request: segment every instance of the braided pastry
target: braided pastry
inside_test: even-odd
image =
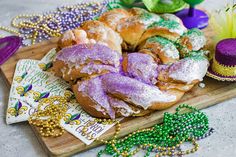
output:
[[[169,107],[179,101],[184,94],[188,91],[205,76],[209,63],[206,57],[206,52],[200,49],[205,46],[206,40],[204,36],[198,29],[187,30],[183,25],[180,19],[174,15],[170,14],[165,14],[159,15],[151,13],[143,9],[133,8],[128,10],[120,9],[115,9],[104,13],[96,20],[84,22],[80,28],[65,32],[58,44],[58,53],[53,63],[52,69],[56,75],[71,83],[77,100],[83,109],[93,116],[103,118],[110,118],[136,116],[142,116],[157,110],[161,110]]]

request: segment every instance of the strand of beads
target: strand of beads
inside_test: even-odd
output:
[[[15,17],[12,21],[12,26],[18,30],[15,30],[4,27],[0,27],[0,31],[1,30],[11,33],[15,35],[19,35],[23,40],[23,45],[27,46],[31,44],[35,44],[36,42],[40,42],[43,40],[47,40],[53,37],[58,37],[66,31],[72,29],[79,27],[84,21],[91,20],[97,17],[106,10],[107,1],[105,1],[100,3],[94,2],[90,2],[80,3],[75,5],[69,6],[63,6],[56,9],[58,10],[48,12],[41,15],[31,14],[33,15],[20,15]]]
[[[98,156],[100,156],[104,153],[115,156],[132,156],[137,153],[141,149],[147,149],[145,156],[149,156],[151,152],[155,152],[157,157],[164,156],[181,156],[186,154],[193,153],[198,150],[199,146],[195,141],[206,137],[213,133],[213,129],[209,129],[208,119],[206,115],[195,108],[184,104],[176,108],[176,113],[173,114],[167,113],[164,114],[163,124],[159,125],[158,124],[152,127],[153,128],[144,129],[136,131],[121,139],[114,138],[110,141],[102,141],[106,144],[106,148],[98,153]],[[188,150],[182,151],[180,147],[184,142],[191,142],[194,147]],[[191,111],[186,113],[180,113],[187,109]]]
[[[36,112],[30,116],[29,121],[30,124],[35,126],[39,127],[39,132],[41,135],[46,137],[51,136],[56,137],[60,136],[64,133],[64,129],[60,126],[60,121],[64,116],[66,112],[68,107],[67,104],[67,100],[65,97],[57,96],[52,96],[52,97],[41,99],[40,101]]]

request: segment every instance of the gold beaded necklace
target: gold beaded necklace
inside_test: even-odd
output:
[[[66,27],[69,25],[73,23],[80,23],[81,20],[82,22],[84,17],[88,16],[90,17],[86,20],[90,20],[98,16],[103,9],[106,5],[102,3],[94,2],[88,2],[84,3],[80,3],[75,5],[68,6],[64,6],[57,9],[59,10],[46,14],[41,14],[43,15],[37,14],[24,14],[16,16],[11,22],[12,27],[16,28],[17,30],[2,26],[0,26],[0,30],[5,31],[12,34],[17,35],[23,38],[23,42],[25,40],[31,40],[32,45],[36,43],[36,40],[40,42],[42,38],[48,39],[52,37],[60,37],[63,32],[69,29],[77,28],[78,24],[76,27],[71,28],[71,27],[65,29],[62,27]],[[82,13],[78,12],[73,14],[76,18],[76,20],[70,22],[73,22],[62,26],[61,25],[59,26],[60,21],[61,22],[65,20],[63,19],[58,19],[56,18],[62,14],[59,13],[63,12],[67,12],[73,13],[73,10],[82,10]],[[57,27],[50,28],[48,25],[49,23],[53,23],[58,26]],[[26,33],[26,34],[22,33],[22,30],[30,30],[30,34]],[[34,19],[38,19],[34,21],[31,20]],[[4,35],[0,35],[2,38],[3,36]],[[24,42],[22,43],[26,45]],[[42,34],[43,31],[43,36]]]
[[[66,112],[68,107],[67,104],[67,100],[65,97],[57,96],[52,96],[54,97],[45,98],[40,100],[37,110],[37,112],[36,112],[30,116],[29,120],[29,124],[39,127],[39,131],[40,135],[46,137],[50,136],[57,137],[63,135],[63,133],[66,131],[60,125],[60,121],[64,116]]]

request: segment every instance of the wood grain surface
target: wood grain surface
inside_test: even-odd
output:
[[[173,113],[175,109],[178,104],[186,103],[196,107],[200,109],[208,107],[215,104],[231,98],[236,97],[236,83],[222,82],[217,81],[210,78],[205,78],[204,81],[206,87],[202,88],[195,86],[190,92],[186,93],[179,103],[170,108],[163,111],[158,111],[151,114],[143,117],[133,118],[128,118],[124,119],[121,123],[121,131],[119,137],[123,136],[138,129],[150,127],[162,121],[163,115],[164,112],[168,112]],[[67,156],[101,145],[99,142],[95,142],[88,146],[72,135],[67,132],[61,137],[53,138],[49,137],[45,138],[40,136],[38,133],[37,128],[32,127],[34,131],[40,142],[50,156]],[[1,67],[1,71],[5,77],[6,80],[9,85],[11,84],[16,64],[19,59],[40,59],[52,48],[56,47],[56,43],[58,39],[53,39],[28,47],[22,48],[5,63]],[[212,33],[209,28],[204,30],[205,33],[208,39],[207,49],[213,51],[212,37]],[[112,137],[114,133],[114,127],[101,136],[102,139],[108,139]]]

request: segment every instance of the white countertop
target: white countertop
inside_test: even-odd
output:
[[[199,141],[200,148],[198,152],[187,156],[188,157],[232,157],[236,156],[236,122],[235,124],[236,116],[236,98],[235,98],[203,110],[209,117],[210,126],[215,129],[215,133],[211,136],[203,140]],[[42,148],[36,137],[30,127],[27,123],[21,123],[10,125],[6,125],[5,120],[5,114],[7,105],[9,89],[5,83],[2,76],[0,74],[0,157],[46,157],[47,155]],[[24,13],[39,13],[43,11],[47,11],[55,8],[62,5],[69,4],[74,4],[79,2],[82,0],[72,0],[68,1],[64,0],[0,0],[0,25],[9,26],[11,19],[15,16]],[[203,7],[209,10],[215,9],[219,9],[225,5],[227,1],[232,2],[229,0],[206,0],[202,5]],[[97,152],[105,147],[103,146],[75,155],[75,157],[91,157],[96,156]],[[145,152],[140,152],[135,156],[138,157],[143,156]]]

